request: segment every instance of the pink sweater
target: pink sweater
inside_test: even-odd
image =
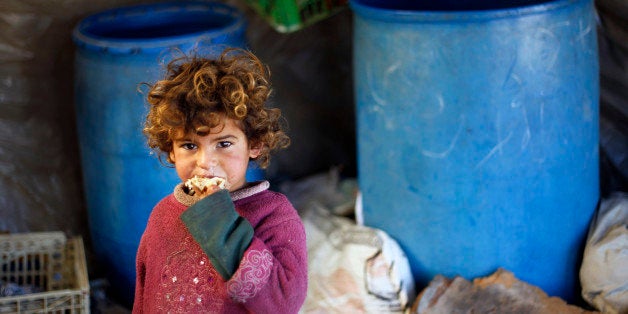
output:
[[[214,267],[210,259],[179,217],[195,201],[182,192],[182,184],[177,186],[174,193],[166,197],[156,205],[150,216],[137,253],[137,273],[135,299],[133,313],[265,313],[281,314],[286,313],[297,313],[304,301],[307,291],[307,253],[304,227],[296,211],[284,195],[268,190],[268,182],[260,182],[255,185],[230,193],[237,213],[253,227],[253,235],[232,276],[225,281]]]

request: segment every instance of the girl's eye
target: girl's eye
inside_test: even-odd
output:
[[[217,147],[222,148],[226,148],[231,146],[232,144],[231,142],[227,141],[220,141],[222,142],[218,142]]]
[[[181,145],[182,148],[188,150],[192,150],[196,148],[197,146],[195,144],[191,143],[185,143]]]

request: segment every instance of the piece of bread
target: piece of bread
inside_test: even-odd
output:
[[[226,180],[222,178],[218,177],[214,177],[210,178],[196,176],[189,179],[185,182],[185,186],[189,189],[191,195],[193,195],[197,192],[203,195],[207,195],[212,193],[220,189],[224,189],[226,185]]]

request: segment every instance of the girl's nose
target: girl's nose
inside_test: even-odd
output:
[[[210,152],[206,150],[200,150],[198,154],[197,163],[198,167],[205,169],[209,169],[212,168],[217,165],[218,162],[216,156]]]

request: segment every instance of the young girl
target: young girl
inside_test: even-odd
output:
[[[280,110],[263,107],[270,93],[267,68],[251,53],[241,49],[228,49],[216,59],[195,57],[175,60],[168,65],[166,78],[153,85],[147,94],[150,107],[144,131],[150,147],[160,152],[174,167],[182,182],[175,187],[174,192],[159,202],[152,211],[138,249],[136,266],[137,274],[133,313],[296,313],[303,304],[307,289],[307,264],[305,231],[298,214],[284,195],[270,191],[268,181],[246,183],[245,175],[249,161],[256,160],[262,168],[268,165],[271,151],[288,146],[289,139],[279,126]],[[225,189],[215,188],[205,192],[195,186],[187,187],[185,181],[194,178],[219,178],[225,181]]]

